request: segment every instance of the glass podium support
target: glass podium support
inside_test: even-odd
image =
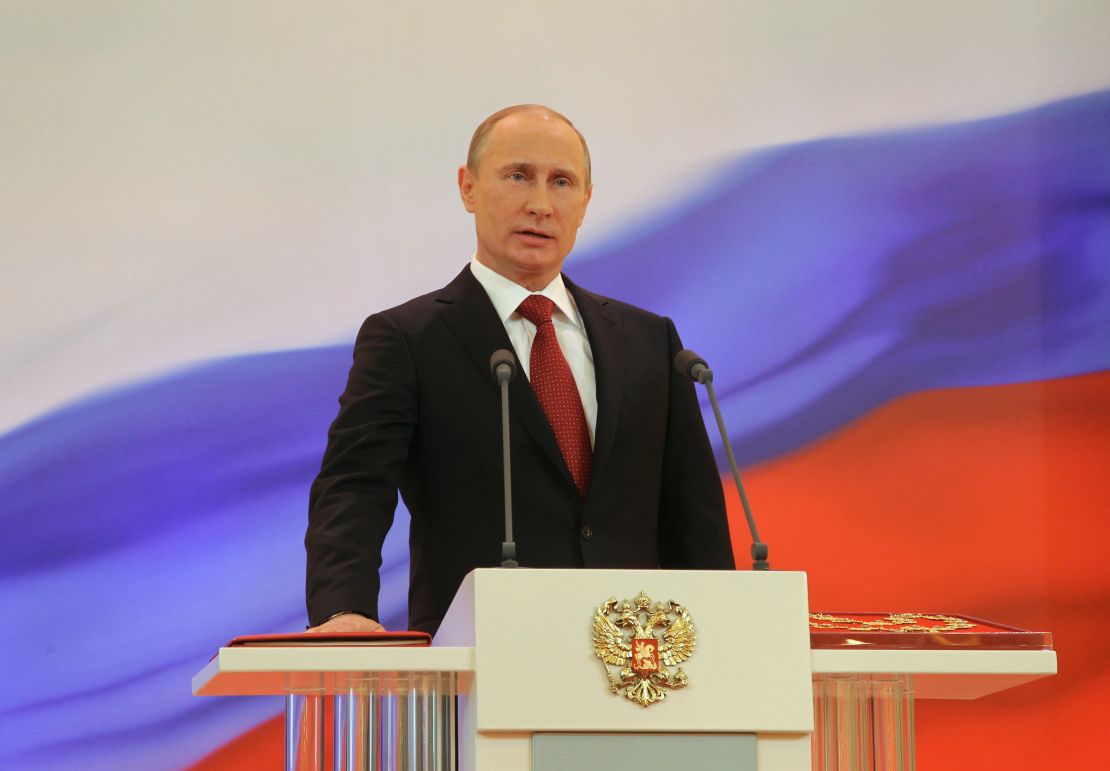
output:
[[[324,696],[320,693],[302,692],[286,694],[285,745],[286,769],[290,771],[324,771]]]
[[[327,687],[290,689],[286,696],[286,740],[285,771],[394,771],[453,771],[456,767],[456,715],[457,674],[447,672],[408,672],[404,673],[367,673],[337,674]]]
[[[814,731],[812,735],[813,771],[914,771],[916,767],[914,752],[914,703],[911,676],[907,674],[824,674],[813,677]]]

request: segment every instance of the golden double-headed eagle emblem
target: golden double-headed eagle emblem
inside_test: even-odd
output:
[[[642,591],[635,598],[622,601],[612,598],[596,608],[593,624],[594,654],[601,660],[611,692],[647,707],[666,698],[666,689],[677,689],[688,685],[688,678],[682,668],[668,669],[686,661],[693,654],[696,643],[695,627],[687,609],[673,601],[655,603]],[[663,627],[661,635],[655,631]]]

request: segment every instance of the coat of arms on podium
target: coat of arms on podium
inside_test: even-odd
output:
[[[645,708],[664,699],[667,691],[684,687],[689,682],[686,674],[678,665],[690,658],[696,643],[696,631],[688,610],[673,601],[655,603],[641,591],[635,598],[622,601],[611,598],[597,608],[593,624],[594,651],[604,667],[610,690],[614,695],[621,695]]]

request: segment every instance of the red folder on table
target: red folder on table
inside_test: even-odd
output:
[[[357,633],[342,632],[334,633],[285,633],[237,636],[224,647],[363,647],[388,646],[429,646],[432,638],[427,632],[411,631],[380,631]]]

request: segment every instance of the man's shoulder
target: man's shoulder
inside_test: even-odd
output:
[[[666,324],[669,320],[660,314],[624,301],[589,290],[567,279],[566,282],[580,309],[585,302],[623,319],[628,319],[650,324]]]
[[[468,268],[466,268],[445,286],[413,298],[392,307],[375,312],[370,318],[384,318],[400,326],[424,323],[436,317],[447,308],[469,299],[476,288],[480,290],[480,286],[474,279]]]
[[[436,299],[442,294],[442,289],[440,289],[415,297],[393,306],[382,310],[376,311],[374,315],[383,316],[396,320],[423,318],[433,315],[437,309],[441,308],[443,304]]]

